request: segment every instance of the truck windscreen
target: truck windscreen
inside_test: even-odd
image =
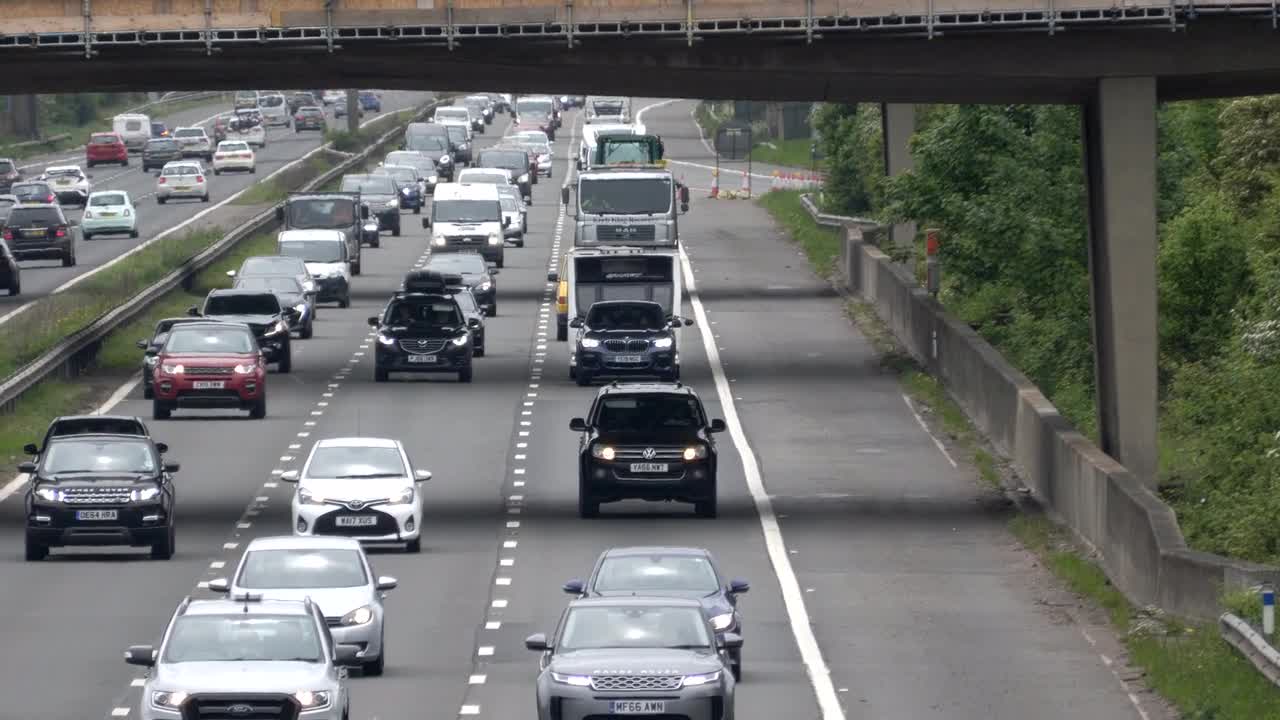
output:
[[[666,214],[671,211],[673,199],[672,185],[669,178],[661,177],[625,179],[620,178],[600,179],[582,178],[579,188],[579,203],[581,211],[588,214]]]
[[[355,221],[355,201],[336,199],[297,199],[288,202],[288,227],[295,229],[350,229]]]

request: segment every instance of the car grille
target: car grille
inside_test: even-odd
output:
[[[218,375],[229,375],[233,373],[233,368],[227,367],[215,367],[189,366],[185,368],[185,373],[191,375],[213,376]]]
[[[184,720],[297,720],[299,708],[295,700],[287,695],[251,695],[229,694],[227,695],[195,695],[182,705],[182,715]]]
[[[487,242],[487,237],[483,236],[454,236],[447,238],[447,242],[462,244],[477,244]]]
[[[591,688],[596,691],[668,691],[680,689],[683,679],[681,675],[598,675],[591,677]]]
[[[67,504],[74,505],[95,505],[124,504],[129,502],[131,495],[132,487],[77,487],[62,490],[62,501]]]
[[[344,509],[334,511],[321,516],[315,520],[313,531],[316,534],[356,537],[393,535],[398,533],[399,529],[394,518],[386,513],[375,511],[352,512]],[[340,516],[373,516],[376,524],[359,526],[338,526],[335,519]]]
[[[601,241],[610,241],[614,242],[625,241],[653,241],[656,236],[656,228],[652,225],[597,225],[596,230],[596,240]]]
[[[684,448],[675,446],[652,446],[650,447],[625,447],[615,448],[615,460],[622,461],[667,461],[682,460]],[[646,456],[652,450],[652,457]]]
[[[444,349],[447,340],[437,339],[401,339],[399,342],[401,349],[408,353],[415,354],[430,354],[437,353]]]
[[[603,346],[607,351],[614,352],[644,352],[648,350],[650,344],[648,340],[642,339],[607,339],[603,341]]]

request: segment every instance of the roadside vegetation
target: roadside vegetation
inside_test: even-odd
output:
[[[38,95],[37,108],[40,136],[45,142],[12,147],[17,144],[28,142],[31,138],[0,134],[0,156],[22,159],[36,155],[62,151],[83,145],[91,132],[111,129],[111,118],[123,111],[148,103],[146,93],[79,93],[79,94]],[[208,99],[169,102],[147,111],[153,115],[169,115],[216,101]]]
[[[1161,417],[1161,487],[1192,547],[1260,562],[1280,562],[1280,406],[1273,401],[1280,389],[1280,204],[1280,96],[1169,103],[1159,109],[1159,265]],[[915,171],[891,180],[883,178],[879,110],[875,105],[825,105],[814,119],[829,168],[821,202],[828,212],[911,220],[942,230],[943,285],[940,299],[1028,375],[1084,434],[1096,436],[1083,172],[1077,108],[1060,106],[920,106],[914,141]]]

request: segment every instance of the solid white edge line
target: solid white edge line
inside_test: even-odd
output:
[[[689,257],[681,244],[679,252],[686,293],[692,306],[727,426],[740,459],[748,488],[755,504],[768,554],[780,587],[791,628],[816,697],[823,720],[846,720],[830,676],[830,672],[816,639],[798,580],[789,559],[784,539],[757,463],[736,410],[735,402],[720,360],[719,352],[710,333],[706,312],[699,297]]]
[[[952,457],[940,441],[930,430],[920,414],[918,413],[909,397],[905,394],[902,395],[904,401],[919,425],[930,438],[938,449],[943,455],[953,468],[957,468],[958,464]]]

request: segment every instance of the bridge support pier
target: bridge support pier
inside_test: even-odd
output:
[[[890,177],[912,170],[914,163],[909,144],[916,127],[915,110],[914,104],[884,103],[881,108],[883,147],[885,174]],[[916,223],[909,221],[893,225],[890,229],[890,240],[893,245],[900,248],[908,248],[913,245],[917,231]]]
[[[1088,203],[1088,239],[1098,424],[1101,448],[1146,483],[1155,487],[1157,468],[1157,274],[1156,167],[1157,157],[1156,80],[1150,77],[1100,79],[1081,116]]]

